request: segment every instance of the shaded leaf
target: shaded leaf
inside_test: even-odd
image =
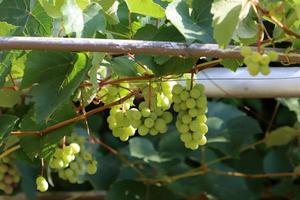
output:
[[[13,129],[18,119],[19,118],[13,115],[12,115],[5,114],[0,116],[0,141],[4,141],[3,140],[6,136],[10,134],[10,133]]]
[[[30,86],[35,83],[39,83],[34,85],[31,93],[35,104],[36,117],[39,122],[48,119],[51,114],[55,111],[58,106],[66,102],[74,92],[82,81],[90,66],[86,62],[86,58],[85,54],[75,54],[60,52],[42,52],[38,51],[36,52],[32,52],[28,54],[22,85],[25,88]]]
[[[277,129],[266,135],[265,142],[267,146],[267,147],[278,146],[282,146],[287,144],[300,134],[300,131],[294,128],[293,128],[286,126],[285,127],[281,127]]]

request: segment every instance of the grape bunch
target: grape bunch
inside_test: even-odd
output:
[[[174,103],[173,108],[175,112],[178,112],[176,123],[177,130],[181,133],[180,138],[184,143],[185,147],[193,150],[197,149],[200,145],[204,145],[207,141],[205,135],[209,129],[205,123],[207,119],[205,114],[207,110],[207,101],[206,97],[204,93],[204,86],[201,84],[195,84],[191,89],[188,83],[186,88],[179,84],[176,84],[173,88],[172,92],[173,94],[173,101]]]
[[[101,88],[99,92],[98,91],[98,95],[101,100],[104,104],[108,104],[114,102],[123,97],[129,94],[130,92],[131,91],[125,88],[129,88],[130,85],[127,83],[121,83],[118,85],[109,85]]]
[[[109,126],[109,127],[112,131],[113,136],[116,137],[120,138],[121,141],[127,141],[129,137],[134,135],[137,127],[139,126],[141,116],[140,112],[136,109],[132,108],[130,109],[118,106],[113,108],[110,111],[110,115],[107,119]]]
[[[96,173],[97,169],[97,164],[98,164],[96,160],[94,160],[92,154],[86,149],[85,144],[85,139],[83,136],[73,135],[74,136],[68,138],[69,142],[72,142],[69,146],[72,144],[78,144],[78,148],[76,149],[80,149],[76,155],[75,159],[69,163],[69,165],[63,168],[59,168],[58,170],[58,174],[61,179],[69,181],[71,183],[77,183],[79,184],[84,182],[84,177],[86,173],[92,175]]]
[[[140,121],[141,121],[140,125],[138,127],[138,131],[139,135],[144,136],[150,133],[150,135],[156,135],[159,133],[166,133],[167,131],[168,125],[173,119],[173,117],[171,113],[167,111],[165,111],[160,107],[153,105],[151,109],[149,107],[146,102],[146,101],[139,103],[139,108],[141,115]]]
[[[269,64],[271,61],[275,61],[278,59],[278,55],[276,52],[272,51],[271,51],[266,54],[261,54],[257,52],[253,52],[251,48],[249,47],[245,47],[241,48],[241,55],[244,56],[244,62],[246,65],[249,72],[252,76],[256,76],[259,72],[260,73],[264,75],[268,75],[270,72]]]
[[[0,160],[0,190],[7,194],[11,194],[13,191],[14,187],[19,183],[20,179],[20,177],[15,167],[12,163],[12,158],[8,157],[4,157],[4,158]]]
[[[75,160],[75,156],[80,152],[80,145],[74,142],[62,148],[57,148],[52,158],[49,163],[49,166],[54,169],[60,169],[68,167],[70,163],[74,160]]]

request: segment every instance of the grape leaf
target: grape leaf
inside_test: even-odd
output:
[[[211,10],[213,16],[214,38],[221,47],[225,48],[229,43],[230,42],[234,32],[236,29],[240,21],[242,21],[247,15],[251,7],[251,5],[249,1],[245,0],[238,1],[234,0],[214,0]]]
[[[5,115],[0,116],[0,141],[4,141],[3,140],[13,129],[18,119],[19,118],[13,115],[3,114]]]
[[[70,135],[73,129],[73,125],[69,125],[57,129],[42,136],[23,135],[19,136],[21,146],[23,150],[31,160],[38,156],[47,160],[49,160],[53,154],[58,144],[60,139],[64,136]],[[40,123],[36,121],[36,117],[34,111],[35,110],[31,110],[22,120],[20,125],[21,131],[39,131],[45,128],[76,116],[73,109],[72,105],[68,104],[62,104],[55,112],[51,117],[51,119],[47,122],[42,122]]]
[[[35,103],[35,110],[38,123],[39,122],[48,119],[58,106],[67,101],[77,88],[91,66],[86,61],[86,54],[74,54],[62,52],[46,52],[36,51],[28,54],[24,76],[22,83],[22,87],[25,88],[30,86],[35,83],[39,83],[33,86],[31,94]]]
[[[230,70],[235,72],[238,68],[239,67],[243,65],[243,62],[241,60],[235,59],[223,59],[221,62],[222,65],[226,68],[230,69]]]
[[[159,5],[153,2],[153,0],[125,0],[130,11],[131,12],[153,17],[156,18],[162,18],[165,16],[165,12],[163,8]]]
[[[39,2],[44,9],[47,13],[47,14],[53,18],[60,18],[62,16],[61,9],[62,5],[63,5],[65,0],[54,0],[56,1],[50,0],[39,0]]]
[[[20,91],[10,90],[0,90],[0,107],[11,108],[16,105],[16,104],[20,102],[21,98],[21,93]]]
[[[121,57],[117,57],[111,60],[110,63],[105,63],[104,65],[111,67],[116,74],[120,76],[137,76],[138,72],[137,71],[138,64],[131,60],[126,56],[119,56]]]
[[[63,22],[65,30],[66,33],[68,34],[74,32],[78,35],[76,36],[80,36],[82,31],[84,27],[84,22],[82,10],[80,8],[77,4],[75,0],[66,0],[64,4],[61,8],[61,10],[63,18]]]
[[[11,34],[13,30],[17,29],[16,28],[16,26],[9,24],[5,22],[1,22],[0,20],[0,28],[1,26],[0,32],[0,36],[7,36]]]
[[[151,185],[145,185],[141,182],[130,180],[122,180],[113,184],[109,191],[107,195],[107,200],[118,200],[122,199],[122,200],[143,199],[147,199],[152,200],[157,199],[172,200],[176,199],[174,193],[173,193],[168,189],[164,187],[155,186]]]
[[[102,13],[101,6],[98,4],[95,3],[88,7],[84,13],[84,23],[85,23],[82,35],[82,37],[88,37],[86,38],[94,37],[96,31],[105,31],[106,27],[106,20],[103,14]]]
[[[287,144],[294,139],[299,135],[300,135],[300,130],[298,130],[294,128],[286,126],[284,126],[272,131],[271,133],[266,135],[265,142],[267,146],[267,147],[278,146],[282,146]]]
[[[39,3],[34,1],[28,0],[18,1],[4,0],[0,5],[0,21],[5,21],[8,23],[18,27],[16,30],[15,34],[21,35],[42,36],[47,36],[51,34],[52,20],[43,9]]]
[[[189,14],[189,9],[185,1],[181,0],[174,0],[173,2],[169,4],[166,10],[166,13],[167,19],[171,21],[174,26],[178,29],[185,38],[188,43],[190,43],[196,40],[208,43],[213,41],[213,40],[207,31],[203,27],[198,25]]]

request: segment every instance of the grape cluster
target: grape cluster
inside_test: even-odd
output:
[[[116,137],[120,138],[121,141],[127,141],[129,137],[134,135],[137,127],[139,126],[141,116],[140,112],[136,109],[132,108],[131,109],[125,108],[115,107],[110,110],[110,115],[107,119],[108,123],[109,123],[109,127],[112,131],[113,136]]]
[[[97,169],[97,161],[93,159],[92,154],[88,152],[85,146],[85,138],[82,136],[75,135],[67,139],[72,143],[69,146],[72,144],[78,144],[78,146],[80,150],[76,155],[75,159],[69,163],[69,165],[63,168],[58,169],[58,174],[61,179],[69,181],[71,183],[77,183],[79,184],[84,182],[84,177],[86,173],[92,175],[96,173]]]
[[[108,104],[114,102],[123,97],[129,94],[130,92],[131,91],[125,88],[129,88],[129,84],[127,83],[120,83],[120,85],[110,85],[103,87],[102,87],[98,93],[98,95],[101,100],[104,104]]]
[[[12,158],[8,157],[4,157],[4,158],[0,160],[0,190],[1,190],[5,192],[3,193],[10,194],[13,192],[13,188],[19,183],[20,179],[20,177],[15,167],[12,163]]]
[[[150,84],[142,90],[142,94],[144,98],[146,103],[151,109],[154,108],[158,107],[162,109],[162,110],[166,110],[170,108],[172,101],[172,86],[171,82],[167,82],[155,83],[155,82]]]
[[[54,154],[52,159],[50,161],[49,166],[54,169],[60,169],[68,167],[71,162],[75,160],[75,156],[80,152],[80,145],[76,143],[72,143],[62,148],[57,148]]]
[[[184,87],[180,84],[176,84],[173,88],[172,92],[173,94],[173,101],[174,103],[173,108],[175,112],[178,112],[176,123],[177,130],[181,133],[180,138],[184,143],[187,148],[195,150],[201,145],[206,144],[206,139],[205,135],[209,129],[205,123],[207,119],[205,114],[207,109],[207,101],[206,97],[204,93],[204,86],[201,84],[195,84],[190,90],[190,86]]]
[[[272,51],[271,51],[266,54],[261,54],[257,52],[253,52],[251,48],[249,47],[245,47],[241,48],[241,55],[244,56],[244,62],[246,65],[249,72],[252,76],[256,76],[259,72],[260,73],[264,75],[268,75],[270,72],[269,64],[271,61],[275,61],[278,59],[278,55],[276,52]]]
[[[141,120],[140,118],[141,123],[139,123],[138,130],[139,135],[144,136],[150,133],[150,135],[156,135],[159,133],[166,133],[168,124],[173,120],[173,117],[171,113],[167,111],[165,111],[160,107],[155,106],[155,105],[150,109],[147,104],[145,100],[144,102],[143,102],[139,104],[139,108],[141,115]]]

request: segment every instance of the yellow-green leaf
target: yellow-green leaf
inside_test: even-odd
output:
[[[163,8],[159,5],[155,3],[151,0],[126,0],[127,5],[130,11],[131,12],[153,17],[156,18],[161,18],[165,17],[165,12]]]
[[[287,144],[300,134],[300,130],[299,129],[291,128],[293,127],[283,126],[285,127],[281,127],[273,131],[269,134],[266,137],[265,142],[267,146],[267,147],[278,146],[286,145]]]
[[[5,22],[1,22],[0,20],[0,28],[1,26],[0,31],[0,36],[6,36],[10,35],[12,31],[16,28],[16,26],[9,24]]]

